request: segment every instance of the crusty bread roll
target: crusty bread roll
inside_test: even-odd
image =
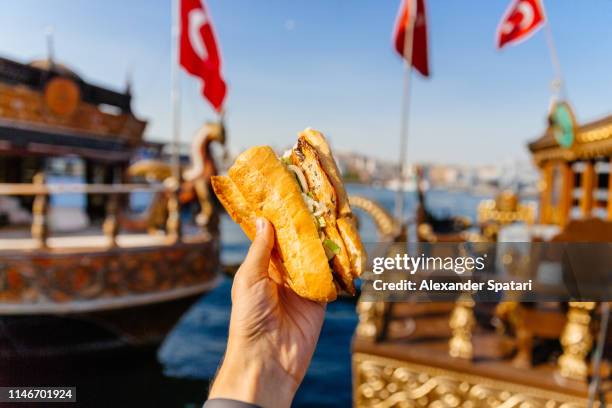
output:
[[[254,210],[251,206],[244,198],[232,180],[226,176],[213,176],[211,181],[213,189],[222,205],[224,206],[230,216],[242,229],[250,240],[254,239],[256,232],[256,220],[257,216]],[[277,283],[282,283],[287,274],[284,266],[277,252],[276,248],[274,248],[271,256],[270,275]]]

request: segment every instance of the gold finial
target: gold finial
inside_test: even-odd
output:
[[[590,328],[591,312],[596,306],[596,302],[569,302],[569,309],[567,315],[567,322],[561,335],[560,340],[563,349],[563,353],[558,360],[558,366],[560,374],[565,377],[581,381],[585,381],[587,377],[588,367],[586,362],[586,358],[591,349],[593,340]]]
[[[472,332],[476,323],[473,310],[474,306],[474,301],[467,295],[463,295],[457,301],[451,314],[449,324],[453,334],[449,342],[449,352],[450,356],[456,358],[469,359],[473,358]]]

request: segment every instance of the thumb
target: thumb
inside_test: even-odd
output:
[[[274,243],[274,232],[271,224],[266,218],[258,218],[256,221],[256,235],[251,245],[248,253],[244,261],[236,275],[242,281],[248,285],[255,283],[261,279],[268,277],[268,269],[270,261],[272,248]]]

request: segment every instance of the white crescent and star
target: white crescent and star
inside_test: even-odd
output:
[[[190,10],[187,16],[188,22],[188,33],[189,41],[195,53],[204,61],[208,59],[208,53],[200,32],[202,26],[207,24],[207,18],[203,10],[199,8],[195,8]]]
[[[527,2],[521,1],[517,7],[518,11],[523,15],[519,23],[519,29],[525,29],[530,27],[534,20],[534,10],[531,4]]]
[[[526,1],[520,1],[517,5],[515,12],[512,13],[512,15],[516,14],[517,12],[521,14],[521,18],[518,24],[518,29],[522,30],[526,29],[532,25],[534,20],[535,14],[532,4]],[[504,34],[508,34],[512,32],[515,28],[515,23],[508,21],[502,26],[502,31]]]

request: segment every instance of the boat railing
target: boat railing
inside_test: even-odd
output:
[[[119,215],[121,208],[120,196],[133,193],[163,193],[166,198],[167,215],[164,232],[165,236],[162,241],[167,244],[173,244],[181,241],[181,225],[178,183],[172,178],[167,179],[164,183],[155,185],[151,184],[47,184],[45,175],[41,172],[34,175],[32,183],[0,183],[0,196],[34,196],[32,208],[31,241],[34,241],[32,247],[39,249],[48,248],[49,228],[48,216],[49,202],[48,196],[58,194],[101,194],[109,196],[106,205],[106,212],[102,228],[108,247],[116,247],[120,228]]]
[[[137,192],[147,192],[154,193],[158,192],[169,191],[169,188],[163,185],[133,184],[44,184],[22,183],[0,183],[0,195],[38,196],[39,195],[66,194],[127,194]]]

